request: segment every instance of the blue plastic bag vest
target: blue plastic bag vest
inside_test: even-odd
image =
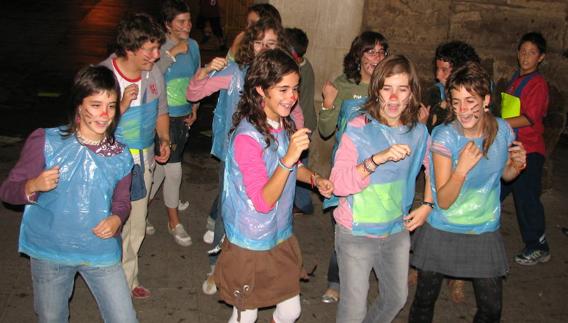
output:
[[[196,72],[200,64],[200,57],[198,45],[194,39],[188,39],[188,52],[183,54],[179,54],[176,56],[176,60],[167,70],[164,75],[166,87],[169,117],[179,117],[189,115],[191,112],[191,103],[187,101],[186,94],[187,88],[190,80]]]
[[[225,183],[222,195],[222,213],[227,237],[231,243],[252,250],[270,250],[280,242],[289,238],[292,234],[292,211],[297,170],[295,169],[290,173],[280,198],[276,203],[273,209],[266,213],[256,211],[251,200],[247,196],[243,182],[242,174],[239,169],[234,157],[234,147],[233,142],[235,137],[240,134],[248,135],[257,141],[262,147],[266,147],[263,136],[249,123],[243,120],[232,135],[229,150],[227,154],[224,177]],[[273,174],[278,166],[278,160],[285,155],[289,144],[289,139],[285,130],[278,133],[274,133],[277,143],[272,143],[269,147],[264,149],[263,157],[269,178]]]
[[[57,187],[51,191],[39,193],[36,203],[26,205],[20,230],[19,251],[35,258],[71,265],[107,266],[119,263],[121,258],[121,237],[102,239],[95,236],[91,230],[103,219],[111,215],[111,206],[114,190],[118,182],[130,172],[133,164],[131,155],[125,147],[122,153],[109,157],[99,156],[78,142],[75,136],[61,138],[58,128],[46,129],[45,148],[45,169],[50,169],[56,165],[60,166],[60,175]]]

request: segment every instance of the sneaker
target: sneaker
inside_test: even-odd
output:
[[[132,297],[135,299],[146,299],[150,297],[151,293],[149,290],[140,285],[140,286],[135,287],[131,292]]]
[[[156,230],[154,226],[147,220],[146,223],[146,227],[145,229],[146,235],[151,235],[155,234]]]
[[[179,223],[172,229],[170,229],[168,224],[168,227],[170,234],[174,236],[174,238],[175,242],[181,246],[186,247],[190,246],[192,243],[191,237],[188,234],[181,223]]]
[[[180,200],[179,199],[178,206],[178,211],[185,211],[189,206],[189,202],[187,201],[183,202]]]
[[[332,288],[328,288],[322,296],[321,299],[322,303],[330,304],[335,303],[337,303],[339,300],[339,291],[336,290]]]
[[[545,263],[549,261],[551,257],[549,251],[543,250],[537,250],[539,249],[529,252],[525,250],[520,254],[515,257],[515,262],[520,265],[524,265],[529,266],[535,265],[539,263]]]
[[[210,273],[207,275],[207,279],[203,282],[202,287],[202,291],[207,295],[213,295],[217,292],[217,288],[215,282],[214,277],[212,273]]]
[[[203,241],[208,244],[212,244],[214,240],[214,231],[210,230],[207,230],[203,236]]]

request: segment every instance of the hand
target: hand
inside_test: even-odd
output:
[[[328,81],[326,81],[322,87],[323,105],[326,109],[332,108],[333,107],[333,103],[336,98],[338,94],[338,90],[337,89],[333,84],[332,82]]]
[[[457,166],[455,172],[459,174],[464,176],[476,165],[483,155],[481,150],[477,147],[473,141],[469,141],[464,147],[460,153]]]
[[[291,136],[289,145],[286,154],[283,158],[283,161],[287,166],[296,164],[300,157],[303,151],[308,149],[310,142],[308,134],[312,132],[307,128],[303,128],[298,130]]]
[[[410,212],[410,214],[404,217],[404,224],[406,229],[411,232],[423,225],[426,221],[428,216],[432,209],[429,205],[422,205]]]
[[[396,162],[404,159],[410,155],[411,151],[410,146],[403,144],[394,144],[388,148],[372,156],[372,157],[376,164],[380,165],[388,161]]]
[[[170,145],[169,141],[161,140],[160,141],[160,156],[156,156],[154,157],[156,161],[163,164],[167,162],[169,158],[170,154]]]
[[[418,121],[421,123],[426,124],[428,120],[430,112],[430,106],[425,106],[425,105],[421,103],[420,106],[418,116]]]
[[[520,141],[513,141],[513,145],[508,149],[509,155],[509,163],[513,165],[514,167],[520,171],[526,167],[526,151],[523,145]]]
[[[50,169],[43,171],[40,175],[33,179],[28,180],[25,185],[25,192],[28,196],[36,192],[46,192],[51,190],[57,187],[59,179],[60,174],[59,173],[59,166],[55,166]]]
[[[196,121],[197,117],[197,110],[194,106],[191,114],[187,116],[188,117],[184,119],[184,123],[188,126],[192,126],[195,121]]]
[[[187,41],[182,41],[184,40],[180,41],[174,46],[169,50],[170,54],[175,57],[176,56],[180,54],[184,54],[187,53],[188,49],[188,45]]]
[[[315,183],[321,195],[329,199],[332,195],[334,187],[333,184],[330,180],[324,178],[318,177],[317,177],[315,181]]]
[[[104,219],[99,222],[91,231],[98,237],[102,239],[107,239],[113,237],[120,226],[121,222],[120,218],[116,215],[110,215]]]
[[[138,85],[134,83],[127,86],[124,91],[120,104],[121,113],[124,113],[130,106],[131,102],[137,98],[139,91]]]
[[[209,73],[213,71],[219,71],[223,69],[227,66],[228,62],[225,58],[221,57],[216,57],[208,64],[205,67],[206,72]]]

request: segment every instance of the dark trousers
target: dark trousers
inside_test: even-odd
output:
[[[409,315],[409,323],[428,323],[432,322],[435,304],[440,292],[441,286],[444,279],[444,275],[439,273],[419,270],[416,292]],[[502,293],[503,277],[495,277],[493,278],[476,278],[472,280],[477,306],[477,311],[474,318],[474,323],[481,323],[500,322],[502,306]]]
[[[214,237],[212,245],[213,247],[217,246],[225,234],[224,222],[223,221],[222,212],[221,195],[223,194],[224,184],[224,178],[225,162],[219,162],[219,192],[212,204],[210,213],[210,217],[215,221]],[[216,264],[219,253],[215,254],[209,255],[209,263],[211,267]]]
[[[545,238],[545,225],[544,208],[540,199],[541,191],[541,181],[545,157],[538,153],[531,153],[527,155],[527,166],[516,179],[508,183],[502,181],[501,190],[501,202],[512,192],[515,206],[518,223],[526,251],[541,250],[550,250]]]
[[[335,248],[332,250],[328,267],[327,280],[328,278],[328,288],[333,288],[339,291],[339,281],[340,283],[339,274],[339,268]],[[333,216],[333,208],[331,212],[331,218],[332,228],[335,228],[336,222]]]

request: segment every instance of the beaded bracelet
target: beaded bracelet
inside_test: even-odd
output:
[[[289,171],[291,172],[293,171],[293,167],[289,167],[284,164],[281,160],[282,159],[278,159],[278,165],[284,169]]]
[[[368,159],[365,159],[363,162],[363,166],[368,173],[371,174],[376,170],[376,167],[374,167],[374,163]]]

